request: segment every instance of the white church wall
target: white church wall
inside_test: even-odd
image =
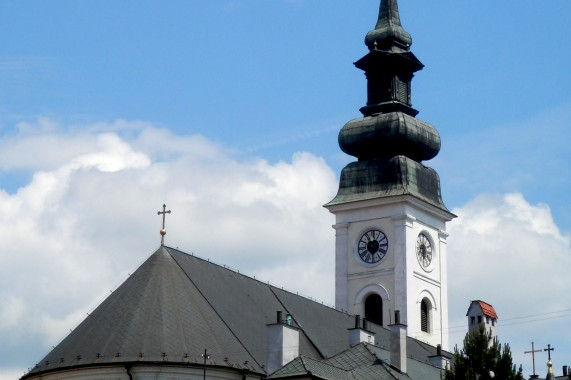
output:
[[[409,248],[407,253],[408,263],[408,293],[407,298],[415,302],[409,302],[408,318],[409,334],[423,341],[435,346],[440,343],[446,350],[448,346],[448,339],[444,335],[448,325],[447,293],[446,280],[442,277],[446,272],[445,250],[442,250],[441,240],[442,236],[441,231],[429,223],[435,223],[437,228],[443,226],[442,220],[438,224],[432,216],[416,211],[417,218],[413,221],[407,244]],[[429,265],[424,268],[419,261],[416,250],[417,240],[421,233],[428,238],[431,247],[432,259]],[[430,305],[428,321],[428,332],[422,331],[421,324],[421,302],[426,298]]]

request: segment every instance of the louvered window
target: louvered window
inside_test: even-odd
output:
[[[429,309],[426,298],[425,300],[424,298],[421,303],[421,331],[426,332],[430,332],[428,331],[429,325]]]
[[[408,86],[408,82],[404,81],[397,77],[396,80],[396,94],[397,100],[403,103],[408,104],[409,102],[408,93],[409,95]]]

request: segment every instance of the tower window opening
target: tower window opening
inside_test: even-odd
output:
[[[421,305],[421,331],[429,333],[429,312],[430,308],[428,302],[426,298],[422,300]]]
[[[372,294],[366,298],[365,303],[365,316],[367,320],[378,325],[383,326],[383,305],[382,298],[377,294]]]
[[[473,325],[475,322],[475,318],[473,315],[471,318],[471,324]]]
[[[398,77],[395,78],[396,86],[396,100],[397,100],[403,103],[408,104],[409,102],[409,89],[407,81],[405,81]]]

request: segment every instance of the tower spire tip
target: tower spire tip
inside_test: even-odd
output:
[[[412,43],[412,39],[409,33],[404,30],[401,24],[398,8],[397,0],[381,0],[380,4],[378,20],[375,29],[366,34],[365,43],[371,51],[377,47],[382,50],[389,50],[392,48],[398,48],[407,51]]]

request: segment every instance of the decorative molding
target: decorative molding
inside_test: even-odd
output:
[[[438,235],[440,242],[445,243],[446,243],[447,238],[449,237],[449,233],[443,230],[438,230]]]
[[[440,287],[441,284],[440,281],[434,279],[429,277],[424,273],[422,273],[416,270],[414,270],[413,273],[414,277],[427,282],[435,286]]]
[[[438,307],[436,305],[436,300],[434,296],[429,290],[425,289],[423,289],[418,295],[416,303],[419,305],[424,298],[428,298],[431,303],[431,308],[438,311]]]
[[[365,297],[371,294],[377,294],[381,297],[383,301],[390,301],[390,296],[388,292],[382,285],[378,284],[371,284],[361,289],[357,294],[354,301],[355,305],[361,304]]]
[[[401,215],[393,217],[391,217],[395,223],[395,225],[399,225],[400,224],[406,226],[404,227],[412,228],[415,221],[417,221],[417,218],[409,214],[405,214],[407,215]]]
[[[369,209],[376,206],[383,206],[401,203],[405,204],[406,203],[412,204],[418,208],[428,213],[438,216],[438,218],[448,221],[453,219],[457,216],[451,212],[440,209],[421,200],[409,194],[395,196],[376,198],[356,201],[326,206],[326,207],[330,212],[335,213],[346,211],[352,211],[362,209]]]
[[[356,273],[352,273],[348,275],[348,278],[352,279],[365,278],[371,277],[379,275],[380,276],[392,275],[394,272],[394,268],[392,267],[390,268],[386,268],[369,271],[358,272]]]
[[[347,232],[347,231],[349,227],[350,223],[339,223],[331,226],[331,227],[337,231],[343,231]]]

